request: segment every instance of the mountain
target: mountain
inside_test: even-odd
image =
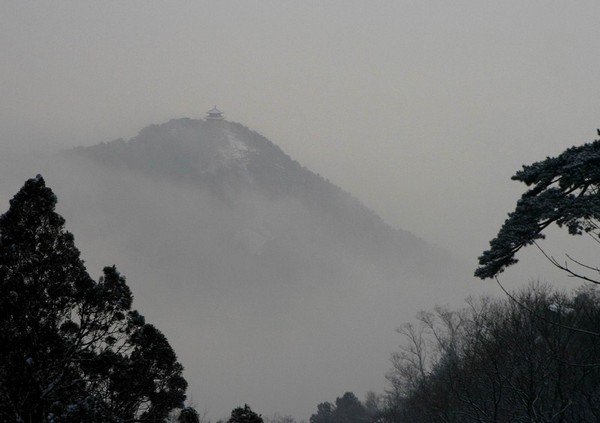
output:
[[[234,407],[246,403],[266,415],[277,412],[307,419],[321,401],[329,401],[349,390],[363,396],[367,390],[383,391],[389,355],[399,341],[393,329],[412,318],[417,311],[437,303],[456,303],[475,291],[468,268],[448,254],[406,231],[391,227],[353,196],[297,163],[272,142],[240,124],[221,120],[176,119],[142,129],[136,137],[72,150],[41,165],[47,182],[59,197],[59,210],[65,217],[92,275],[105,265],[116,264],[132,288],[137,307],[163,330],[184,364],[193,402],[215,419],[226,415]]]
[[[277,242],[278,238],[270,235],[276,224],[294,225],[294,217],[316,219],[315,224],[304,236],[310,235],[322,238],[319,242],[331,242],[340,248],[369,253],[383,260],[390,257],[393,263],[414,264],[432,259],[452,261],[448,254],[433,248],[407,231],[392,229],[378,216],[349,194],[293,160],[274,144],[259,134],[236,122],[186,119],[173,120],[161,125],[151,125],[140,131],[139,135],[126,142],[122,139],[90,147],[81,147],[74,150],[73,155],[90,159],[108,169],[137,173],[155,181],[161,181],[198,190],[220,200],[231,209],[249,207],[251,202],[284,204],[294,202],[293,209],[273,216],[274,220],[252,222],[255,239],[250,245],[260,245],[262,249]],[[423,276],[429,276],[433,268],[422,266]],[[294,232],[288,230],[287,237]],[[285,223],[276,221],[284,219]]]

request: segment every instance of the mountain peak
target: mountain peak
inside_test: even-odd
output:
[[[276,164],[289,166],[293,161],[270,141],[240,124],[223,120],[199,120],[187,118],[171,120],[162,124],[151,125],[144,128],[134,137],[127,141],[121,139],[89,147],[82,147],[75,149],[76,153],[108,166],[143,172],[147,174],[173,177],[198,183],[202,181],[222,179],[235,175],[239,182],[252,182],[257,168]],[[261,160],[267,156],[269,160]]]
[[[180,118],[145,127],[134,137],[127,141],[122,139],[89,147],[76,148],[76,153],[108,168],[115,168],[178,184],[183,183],[196,189],[207,190],[219,198],[226,198],[234,202],[254,196],[276,200],[291,200],[299,207],[306,208],[312,214],[328,221],[328,229],[338,233],[343,238],[353,238],[347,234],[359,234],[366,239],[373,239],[376,249],[392,251],[402,244],[403,255],[417,257],[426,244],[409,232],[398,230],[394,231],[375,213],[350,194],[294,161],[277,146],[263,136],[238,123],[222,120],[217,121]]]
[[[251,155],[257,151],[257,147],[251,145],[251,138],[244,134],[241,125],[221,120],[214,126],[215,120],[194,120],[186,118],[182,119],[174,119],[160,125],[152,125],[145,128],[134,138],[129,141],[131,148],[152,146],[161,147],[155,152],[170,156],[188,164],[188,171],[192,171],[199,173],[215,174],[231,168],[245,169]]]

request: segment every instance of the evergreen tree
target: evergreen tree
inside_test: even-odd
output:
[[[496,236],[490,243],[490,249],[483,252],[479,259],[479,265],[474,275],[482,279],[493,278],[518,261],[515,255],[522,248],[535,243],[545,237],[544,232],[548,226],[554,224],[566,228],[571,235],[589,234],[597,242],[600,238],[600,139],[591,143],[569,148],[559,155],[525,166],[511,178],[524,183],[531,188],[526,191],[518,201],[514,211],[510,213]],[[571,267],[564,265],[549,257],[553,264],[567,272],[569,276],[577,277],[589,282],[600,283],[595,277],[595,266],[581,263],[568,257]],[[585,275],[585,270],[592,270],[591,275]],[[581,269],[584,273],[579,273],[573,269]]]
[[[132,294],[125,281],[114,266],[104,268],[103,275],[97,283],[88,274],[71,235],[64,227],[64,219],[55,212],[56,198],[40,175],[28,181],[10,202],[10,208],[0,219],[0,421],[100,422],[136,420],[141,421],[162,421],[171,409],[182,406],[186,384],[181,374],[183,369],[164,335],[131,308]]]
[[[351,392],[347,392],[341,397],[336,398],[335,417],[335,421],[342,423],[355,423],[366,422],[370,420],[366,409],[359,399]]]
[[[328,402],[318,404],[316,414],[311,415],[310,419],[310,423],[362,423],[371,421],[377,417],[369,414],[366,408],[356,396],[351,392],[347,392],[341,397],[336,398],[335,405]]]
[[[242,407],[238,407],[233,410],[232,411],[230,419],[229,418],[228,423],[263,423],[263,420],[261,416],[253,411],[251,409],[246,403],[242,409]]]
[[[317,409],[317,413],[312,415],[309,419],[310,423],[335,423],[335,417],[334,413],[336,408],[329,402],[325,402],[318,404]]]

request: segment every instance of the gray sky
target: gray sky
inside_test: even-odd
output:
[[[478,256],[492,238],[523,188],[508,178],[521,166],[596,138],[600,119],[600,3],[596,1],[561,2],[557,1],[242,1],[98,2],[74,1],[30,2],[0,2],[0,154],[81,145],[132,137],[144,126],[180,117],[200,118],[216,104],[229,118],[265,135],[295,159],[355,195],[392,225],[404,228],[475,263]]]
[[[57,1],[0,3],[0,141],[5,151],[94,143],[132,137],[144,126],[177,117],[200,117],[216,103],[228,117],[264,134],[298,161],[354,194],[395,226],[400,226],[474,261],[502,221],[522,188],[508,179],[520,165],[560,152],[567,146],[593,140],[600,125],[599,30],[600,3],[593,1],[563,2],[555,1],[376,1],[344,1],[104,2]]]

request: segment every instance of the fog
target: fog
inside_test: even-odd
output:
[[[115,264],[127,278],[135,297],[135,306],[165,333],[186,369],[190,401],[214,419],[225,416],[235,406],[246,403],[266,415],[281,413],[307,419],[319,404],[351,390],[362,398],[369,389],[382,392],[386,385],[384,376],[389,367],[388,357],[400,340],[393,330],[423,308],[431,308],[435,304],[459,304],[465,296],[483,291],[468,278],[468,269],[408,236],[401,245],[389,244],[377,223],[372,231],[369,214],[346,222],[351,214],[343,213],[330,225],[327,211],[324,219],[296,197],[275,198],[251,191],[217,197],[204,189],[126,170],[108,169],[88,161],[81,162],[58,155],[41,155],[3,162],[3,181],[0,191],[7,200],[30,174],[40,171],[59,198],[58,210],[65,218],[92,276],[98,277],[103,266]],[[362,241],[364,224],[370,241]]]
[[[465,246],[464,258],[471,259],[484,247],[520,189],[509,182],[510,175],[524,163],[534,161],[595,137],[600,83],[596,77],[599,5],[590,1],[571,5],[542,2],[379,2],[376,6],[366,2],[249,2],[139,3],[96,5],[60,1],[39,5],[5,2],[0,6],[2,59],[0,116],[2,144],[16,149],[52,145],[85,145],[134,136],[141,127],[176,117],[200,117],[215,104],[225,111],[228,119],[244,123],[270,138],[297,160],[353,193],[394,225],[407,228],[444,247]],[[440,219],[440,209],[448,219]]]
[[[181,117],[202,118],[215,103],[229,120],[240,122],[266,136],[298,162],[351,193],[390,224],[449,251],[472,268],[524,188],[509,179],[522,166],[595,138],[600,107],[600,81],[597,77],[600,5],[596,2],[456,2],[262,1],[252,2],[155,2],[97,3],[58,1],[47,3],[3,2],[0,6],[0,147],[0,210],[26,179],[41,171],[59,198],[59,206],[92,274],[98,276],[102,266],[115,263],[133,285],[137,308],[158,320],[188,370],[201,355],[211,365],[185,374],[194,386],[193,401],[217,418],[244,401],[264,413],[277,411],[307,418],[317,405],[351,389],[362,395],[366,389],[383,390],[388,353],[398,343],[392,328],[439,299],[416,290],[396,316],[390,309],[371,319],[339,310],[338,319],[349,319],[349,326],[323,324],[332,313],[323,302],[335,297],[339,273],[328,288],[316,285],[294,306],[290,290],[266,299],[250,286],[213,286],[210,274],[203,276],[202,292],[189,292],[204,262],[188,267],[195,257],[218,263],[234,282],[244,265],[228,269],[227,260],[217,260],[221,235],[247,218],[232,211],[230,215],[197,190],[118,173],[54,161],[49,167],[45,153],[80,145],[87,146],[136,135],[143,127]],[[261,204],[252,204],[254,225],[291,215],[299,233],[312,222],[294,203]],[[555,279],[534,250],[523,253],[519,264],[502,278],[510,287],[530,278]],[[340,304],[358,304],[377,314],[380,292],[355,285]],[[378,344],[379,363],[359,374],[347,370],[352,363],[362,367],[369,342]],[[354,339],[350,327],[378,323],[395,316],[387,326],[360,328],[369,338]],[[554,232],[548,242],[551,254],[562,255],[564,238]],[[233,353],[243,335],[250,337],[244,359]],[[179,242],[152,244],[148,237],[168,234]],[[260,239],[237,234],[239,242],[260,249]],[[308,300],[316,300],[312,319],[302,313]],[[208,217],[209,226],[195,226],[196,212]],[[321,378],[308,380],[306,367],[320,371]],[[178,329],[193,326],[195,339]],[[319,345],[309,342],[312,336],[332,343]],[[225,250],[222,254],[241,260],[242,255]],[[300,345],[296,360],[284,360]],[[468,281],[476,294],[482,282]],[[262,313],[250,319],[254,303]],[[340,351],[339,361],[326,350]],[[347,272],[369,272],[356,266]],[[307,394],[308,386],[324,387]],[[210,249],[199,239],[211,239]],[[226,386],[231,397],[221,399]],[[287,317],[273,322],[271,315]],[[275,343],[268,333],[279,334]],[[256,202],[255,196],[239,201]],[[491,292],[501,292],[488,282]]]

